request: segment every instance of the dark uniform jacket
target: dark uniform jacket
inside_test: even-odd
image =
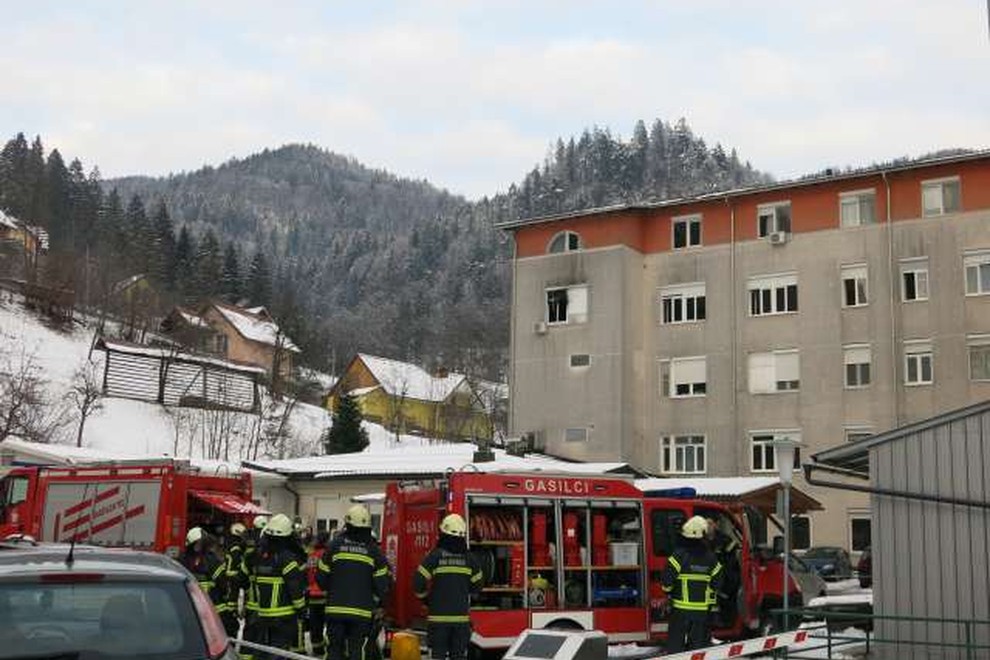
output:
[[[210,552],[197,552],[188,548],[181,560],[182,564],[193,574],[203,591],[208,595],[218,612],[229,610],[227,603],[227,583],[225,565],[220,559]]]
[[[244,555],[245,546],[240,539],[234,539],[226,550],[224,561],[224,567],[226,582],[226,603],[230,609],[237,609],[239,592],[243,589],[246,593],[249,587],[247,576],[243,571]]]
[[[720,591],[723,575],[723,568],[713,553],[702,543],[677,548],[673,554],[668,558],[668,562],[661,576],[661,586],[669,595],[674,609],[693,611],[708,611],[715,602],[715,594]]]
[[[392,582],[390,569],[380,548],[369,535],[367,541],[352,532],[346,531],[334,538],[319,560],[317,566],[317,584],[327,596],[325,612],[330,617],[354,618],[371,621],[375,607],[386,599]]]
[[[438,546],[426,556],[413,576],[413,589],[418,598],[426,598],[429,612],[428,621],[432,623],[469,623],[470,595],[482,587],[483,573],[474,558],[470,554],[453,552]]]
[[[250,553],[246,553],[244,559],[245,572],[249,580],[249,594],[247,600],[247,610],[262,618],[277,618],[294,616],[305,607],[305,576],[292,551],[281,544],[262,542]]]

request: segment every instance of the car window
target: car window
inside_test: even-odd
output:
[[[68,584],[0,583],[0,619],[5,623],[0,628],[0,660],[8,660],[31,655],[45,654],[78,653],[78,660],[134,658],[149,660],[204,655],[205,644],[191,601],[182,583],[82,582]]]
[[[806,564],[799,558],[793,555],[789,555],[789,569],[793,572],[809,572],[810,570]]]
[[[673,554],[678,539],[680,535],[680,530],[686,519],[684,512],[678,509],[657,509],[652,512],[651,521],[654,556],[668,556]]]
[[[817,559],[818,558],[835,558],[839,554],[836,549],[824,548],[812,548],[805,553],[804,557]]]

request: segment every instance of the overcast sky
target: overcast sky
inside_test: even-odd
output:
[[[986,0],[777,0],[607,0],[368,1],[122,0],[118,2],[6,1],[0,24],[0,138],[22,131],[101,171],[105,177],[187,171],[290,142],[312,143],[407,177],[421,178],[473,198],[503,190],[544,158],[551,142],[597,124],[627,139],[636,120],[686,118],[698,136],[736,149],[756,166],[782,179],[834,165],[856,165],[945,147],[990,147],[990,51]]]

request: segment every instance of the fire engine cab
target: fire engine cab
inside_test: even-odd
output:
[[[739,639],[756,631],[767,608],[779,606],[782,580],[766,579],[771,575],[781,576],[780,560],[754,551],[746,510],[690,497],[656,497],[639,490],[630,479],[618,477],[591,477],[568,475],[455,472],[446,479],[427,483],[391,483],[386,488],[381,545],[396,572],[396,587],[386,615],[391,628],[425,628],[426,608],[412,593],[411,578],[426,553],[434,546],[443,514],[457,512],[467,520],[469,549],[483,566],[486,583],[472,605],[472,643],[482,649],[506,649],[526,628],[564,628],[605,631],[610,642],[644,642],[665,637],[669,608],[659,582],[660,574],[679,537],[682,523],[693,515],[702,515],[712,521],[712,540],[727,571],[726,596],[718,602],[714,635],[721,639]],[[792,602],[800,602],[800,591],[792,580]]]

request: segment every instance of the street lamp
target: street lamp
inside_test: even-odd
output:
[[[793,438],[783,436],[774,440],[775,462],[783,489],[783,510],[782,514],[784,527],[784,549],[782,565],[783,577],[783,593],[784,627],[786,631],[789,627],[789,598],[790,576],[789,564],[791,544],[790,497],[791,484],[793,476],[794,460],[797,443]]]

